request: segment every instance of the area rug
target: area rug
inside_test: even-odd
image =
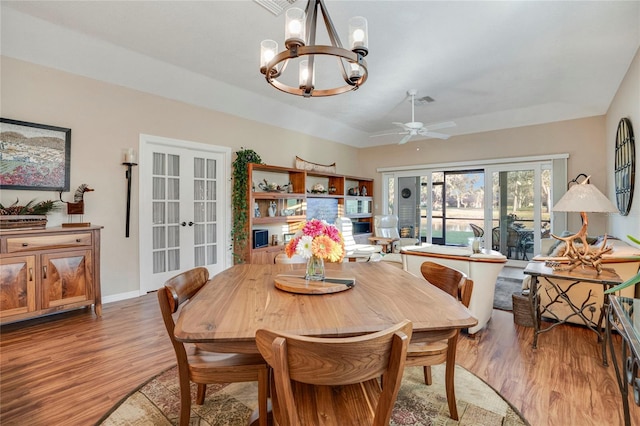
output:
[[[511,278],[507,277],[498,277],[496,284],[494,296],[493,308],[508,311],[513,311],[512,298],[512,293],[521,291],[522,287],[522,279]]]
[[[458,425],[490,426],[495,425],[510,426],[529,425],[513,407],[486,383],[462,367],[456,365],[455,380],[459,421],[450,420],[444,386],[444,365],[432,367],[433,373],[433,384],[429,387],[423,383],[422,367],[410,367],[406,368],[398,398],[396,402],[390,425],[402,426],[427,425],[441,426]],[[110,426],[149,425],[157,426],[178,424],[179,412],[179,387],[176,367],[173,367],[144,384],[114,407],[97,425]],[[205,403],[201,406],[192,404],[190,425],[207,426],[225,426],[246,425],[252,413],[257,407],[257,384],[253,382],[216,385],[208,385]],[[192,383],[192,398],[195,398],[196,387]]]

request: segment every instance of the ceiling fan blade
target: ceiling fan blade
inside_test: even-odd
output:
[[[369,137],[377,137],[382,136],[395,135],[402,134],[397,131],[393,131],[395,132],[384,133],[380,133],[369,135]]]
[[[404,144],[410,140],[413,135],[410,133],[403,137],[399,143],[400,145],[403,144]]]
[[[420,134],[429,138],[434,138],[446,140],[446,139],[450,138],[450,135],[446,134],[428,131],[424,132],[420,132]]]
[[[405,123],[397,122],[395,122],[391,123],[399,127],[400,127],[405,130],[409,130],[409,128]]]
[[[425,126],[425,127],[428,131],[442,129],[448,128],[457,126],[456,125],[456,123],[452,121],[448,121],[448,122],[437,123],[430,125]]]

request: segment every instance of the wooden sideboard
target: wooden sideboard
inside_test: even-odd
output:
[[[0,230],[0,324],[4,324],[33,318],[67,310],[93,305],[97,316],[101,316],[100,263],[100,239],[101,226],[69,228],[56,227],[33,230]]]

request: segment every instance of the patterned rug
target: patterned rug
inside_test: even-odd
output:
[[[441,426],[460,425],[489,426],[493,425],[512,426],[528,424],[511,405],[488,385],[480,379],[460,366],[456,366],[455,376],[459,421],[450,420],[444,387],[444,365],[432,367],[433,373],[433,383],[430,387],[423,384],[422,367],[406,367],[402,384],[390,424],[398,426],[427,425]],[[96,424],[107,426],[146,425],[160,426],[177,424],[179,415],[179,387],[176,367],[173,367],[150,380],[119,403]],[[234,384],[212,385],[207,386],[207,398],[202,406],[192,405],[190,425],[207,426],[225,426],[246,425],[252,413],[257,407],[257,383],[235,383]],[[192,398],[195,398],[195,385],[192,384]]]

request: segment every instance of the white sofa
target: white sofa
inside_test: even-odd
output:
[[[474,334],[482,329],[490,320],[492,313],[496,281],[507,260],[505,256],[496,251],[486,249],[479,253],[474,254],[470,248],[427,244],[420,246],[406,246],[401,249],[404,270],[422,278],[420,267],[423,262],[430,261],[454,268],[466,274],[474,282],[469,309],[478,321],[478,325],[468,329],[469,334]]]
[[[609,237],[606,245],[612,247],[612,251],[603,255],[602,268],[611,268],[625,281],[635,275],[640,268],[640,249],[620,239]],[[570,289],[568,293],[569,297],[573,303],[579,306],[588,299],[588,303],[595,302],[593,314],[593,318],[597,322],[604,300],[604,291],[601,285],[581,282]],[[538,255],[533,258],[534,261],[561,260],[557,255],[562,253],[562,247],[557,244],[558,240],[546,238],[542,245],[543,254]],[[556,303],[547,308],[561,319],[572,312],[569,306],[565,303]],[[640,286],[631,286],[617,292],[617,296],[634,297],[640,296],[637,292]],[[544,286],[551,286],[542,279],[542,287],[539,291],[541,305],[547,305],[550,301]],[[572,281],[558,280],[557,282],[564,290]],[[568,321],[579,324],[584,324],[581,318],[573,316]],[[523,288],[529,288],[531,277],[526,276],[523,283]],[[591,245],[600,247],[603,239],[599,238]],[[553,315],[543,315],[543,317],[553,318]],[[556,294],[552,292],[553,297]]]

